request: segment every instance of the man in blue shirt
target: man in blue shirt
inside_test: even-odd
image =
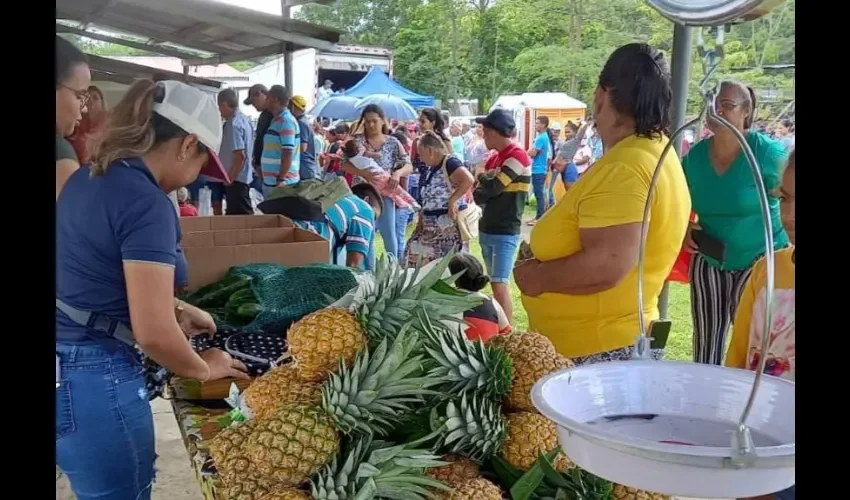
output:
[[[273,188],[282,185],[290,185],[298,182],[300,178],[300,128],[297,121],[288,108],[290,98],[286,89],[280,85],[274,85],[269,90],[266,100],[267,108],[275,116],[264,137],[264,144],[261,162],[263,177],[264,195],[269,194]]]
[[[382,210],[383,204],[382,198],[374,187],[366,183],[362,183],[351,187],[352,193],[347,195],[325,212],[323,221],[311,221],[293,220],[294,224],[301,228],[312,232],[330,241],[332,256],[332,263],[344,263],[348,267],[360,269],[364,267],[375,232],[374,225]]]
[[[549,123],[548,117],[541,116],[536,119],[536,131],[538,134],[534,141],[533,145],[528,152],[529,156],[533,158],[531,167],[532,173],[532,185],[537,205],[536,217],[535,221],[530,221],[528,225],[533,225],[536,220],[539,220],[547,209],[546,182],[546,177],[548,170],[549,161],[552,157],[553,146],[550,140],[548,127]]]
[[[239,110],[237,93],[232,89],[224,89],[218,95],[218,105],[220,113],[225,120],[219,155],[222,165],[232,182],[225,187],[226,215],[253,215],[253,210],[250,197],[250,187],[253,177],[253,172],[250,155],[248,150],[253,134],[253,125],[246,115]]]
[[[295,95],[290,100],[289,108],[291,112],[298,121],[300,134],[300,180],[314,179],[318,177],[319,172],[316,159],[317,155],[314,133],[310,122],[305,115],[306,100],[303,96]]]

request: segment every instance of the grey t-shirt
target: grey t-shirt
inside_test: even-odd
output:
[[[581,142],[581,138],[579,134],[575,134],[573,137],[563,142],[560,147],[558,152],[558,156],[567,161],[567,163],[572,162],[579,147]]]
[[[298,120],[300,128],[300,138],[301,144],[306,144],[306,150],[301,152],[300,161],[300,180],[313,179],[318,177],[318,169],[316,157],[314,134],[312,127],[308,121],[303,116]]]
[[[55,156],[56,156],[55,161],[59,161],[65,159],[73,160],[76,162],[80,162],[75,151],[69,141],[58,135],[56,135]]]

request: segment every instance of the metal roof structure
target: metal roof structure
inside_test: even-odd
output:
[[[181,58],[185,65],[212,65],[244,60],[254,60],[271,55],[304,48],[331,49],[339,40],[341,33],[336,30],[211,0],[56,0],[56,33],[69,33],[161,54]],[[284,0],[288,8],[306,0]],[[312,0],[321,3],[331,0]]]
[[[130,85],[137,79],[169,79],[180,80],[197,86],[216,90],[222,87],[221,81],[191,75],[187,75],[172,71],[133,63],[115,59],[87,54],[93,82],[101,80]]]

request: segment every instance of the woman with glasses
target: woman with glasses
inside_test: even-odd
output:
[[[79,160],[73,147],[65,138],[71,136],[77,126],[82,119],[82,114],[89,97],[88,90],[91,83],[91,76],[86,56],[67,40],[56,36],[55,51],[56,129],[56,198],[70,175],[79,168]]]
[[[725,344],[725,338],[753,264],[763,256],[765,250],[763,226],[758,193],[745,154],[732,131],[720,124],[709,121],[708,126],[713,135],[692,146],[682,162],[698,222],[691,223],[683,245],[684,249],[694,254],[691,262],[690,279],[691,308],[694,327],[693,345],[695,362],[721,365]],[[744,135],[760,166],[762,178],[768,193],[775,250],[787,247],[789,240],[780,220],[779,200],[774,194],[780,185],[782,168],[786,161],[787,153],[781,143],[752,129],[756,100],[752,89],[737,81],[723,81],[715,101],[717,113]]]

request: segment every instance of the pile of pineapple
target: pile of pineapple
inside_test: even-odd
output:
[[[498,484],[482,476],[480,466],[496,458],[519,471],[529,470],[539,457],[558,448],[556,425],[537,413],[530,400],[530,389],[540,377],[571,365],[571,361],[559,355],[547,338],[531,333],[514,333],[494,338],[487,344],[467,341],[456,315],[477,305],[479,299],[456,291],[441,279],[452,256],[448,256],[423,276],[411,279],[389,259],[381,261],[374,273],[374,283],[365,298],[348,309],[324,308],[305,317],[290,327],[288,339],[293,362],[270,371],[247,388],[243,397],[255,418],[225,429],[210,443],[210,453],[225,489],[226,498],[237,500],[330,500],[407,499],[496,500],[510,497]],[[665,499],[616,485],[608,499]],[[550,463],[558,471],[567,471],[573,465],[560,451]]]

